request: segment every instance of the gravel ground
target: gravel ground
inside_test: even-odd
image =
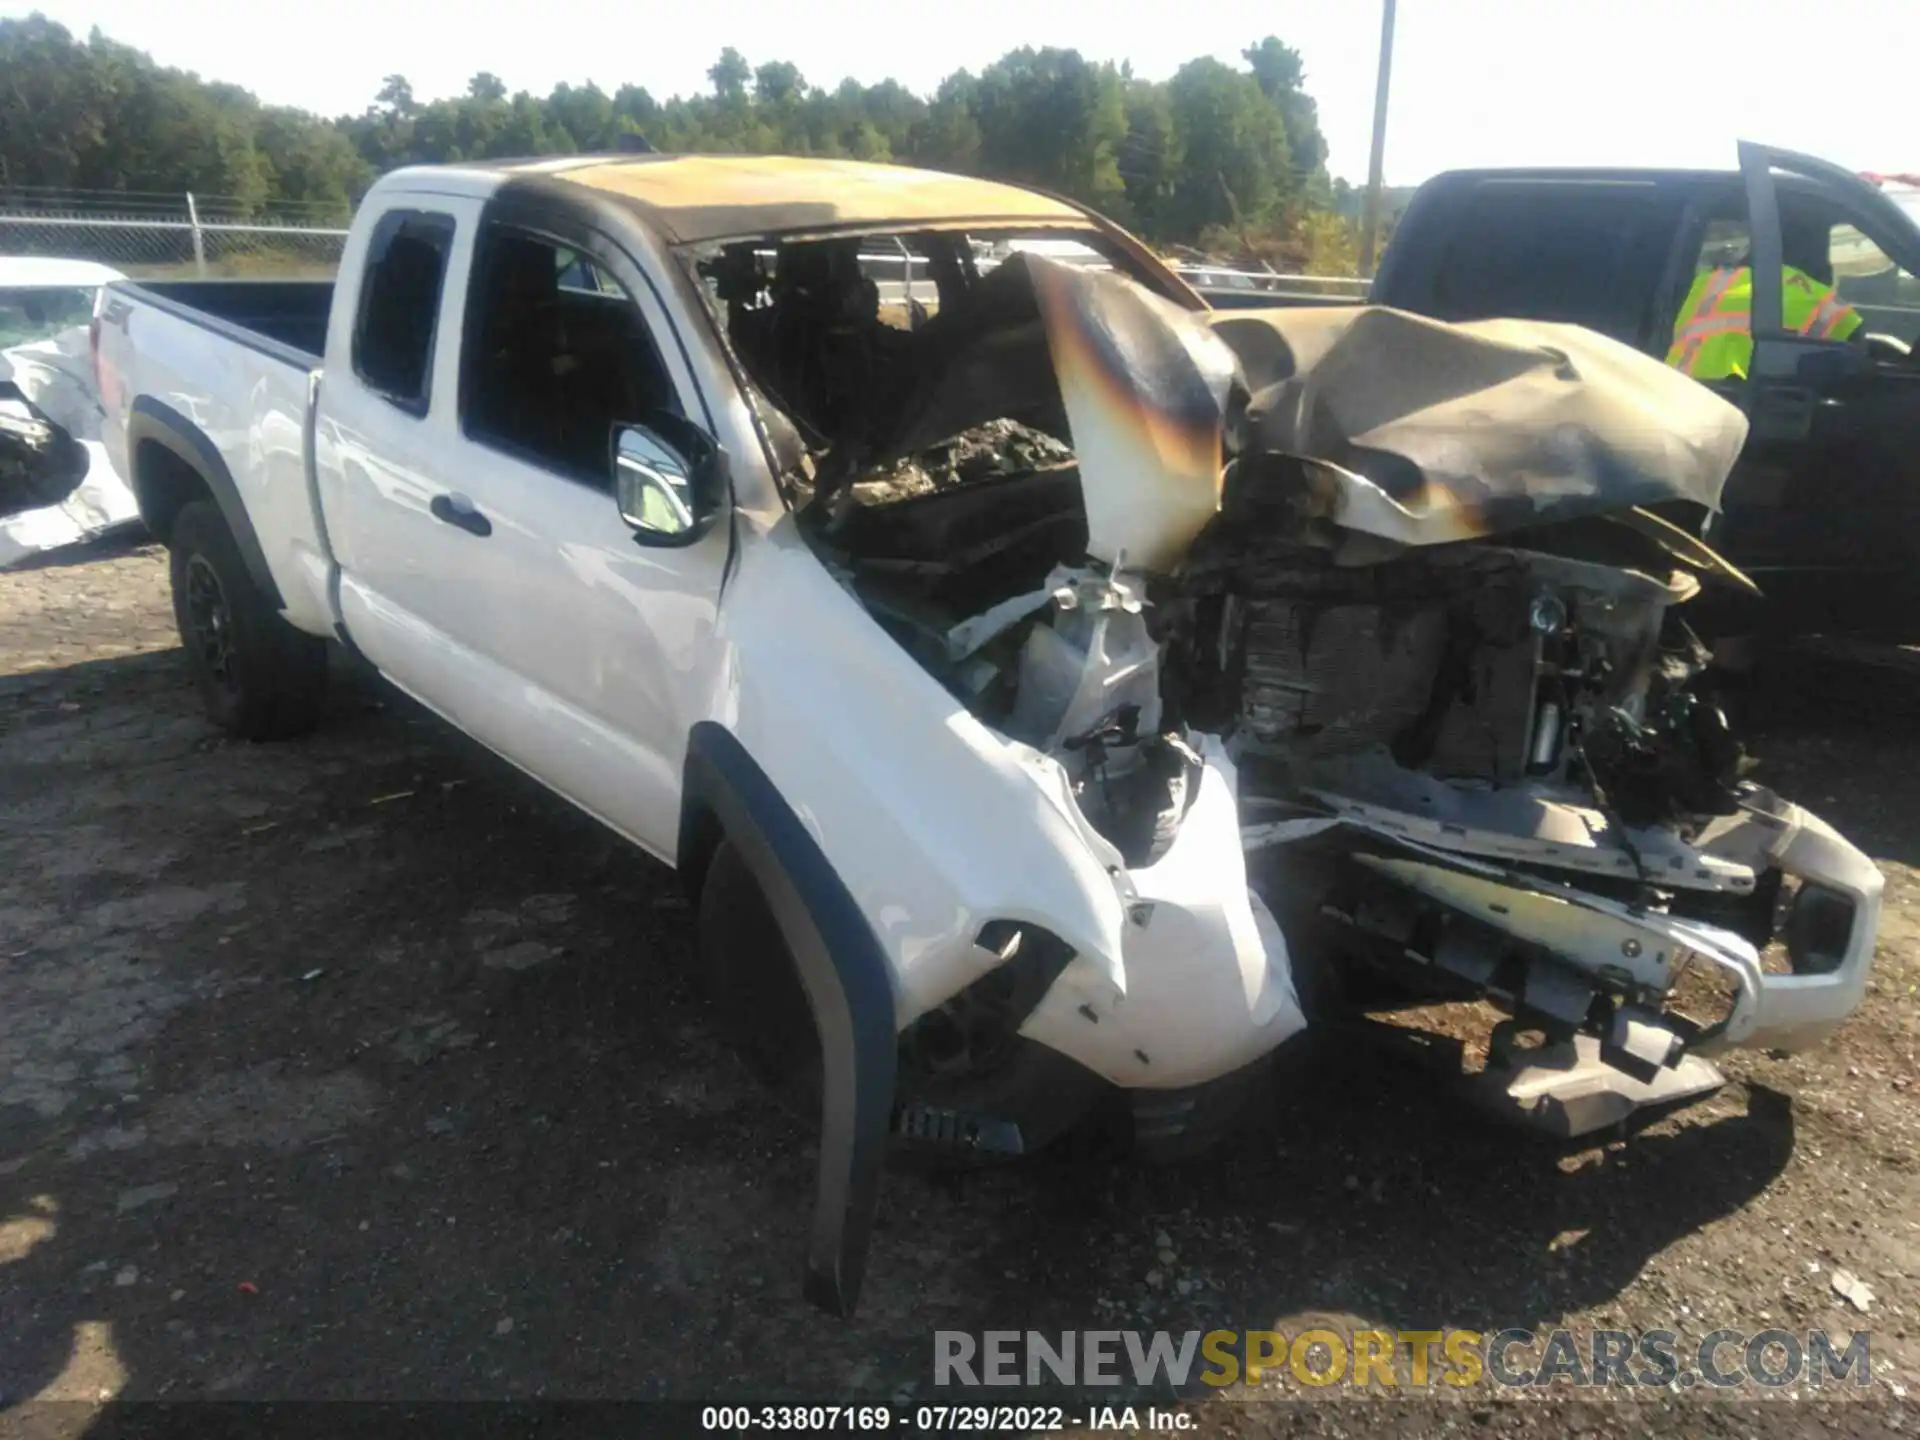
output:
[[[1163,1172],[1071,1153],[969,1177],[890,1176],[858,1317],[831,1322],[802,1304],[796,1283],[812,1180],[807,1141],[718,1045],[681,972],[691,921],[670,875],[376,683],[344,671],[321,733],[280,747],[227,743],[202,718],[175,649],[162,551],[138,546],[0,576],[0,1396],[28,1400],[596,1397],[930,1399],[935,1329],[1297,1329],[1308,1322],[1409,1329],[1596,1328],[1870,1329],[1875,1383],[1865,1394],[1789,1387],[1771,1404],[1711,1410],[1683,1392],[1590,1409],[1479,1386],[1436,1410],[1333,1387],[1294,1407],[1239,1389],[1184,1397],[1200,1428],[1225,1433],[1757,1433],[1778,1428],[1880,1435],[1907,1422],[1905,1388],[1920,1383],[1920,1200],[1914,1108],[1920,784],[1911,761],[1920,682],[1831,666],[1807,669],[1765,704],[1762,777],[1823,813],[1885,866],[1890,900],[1869,998],[1835,1043],[1802,1058],[1734,1057],[1722,1093],[1623,1140],[1558,1146],[1467,1113],[1401,1064],[1360,1051],[1331,1055],[1257,1131],[1202,1166]],[[1871,1288],[1865,1312],[1834,1291],[1839,1269]]]

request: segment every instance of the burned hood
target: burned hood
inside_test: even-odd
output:
[[[1514,319],[1448,324],[1382,307],[1306,307],[1210,315],[1212,329],[1237,356],[1251,399],[1230,421],[1227,443],[1232,455],[1279,454],[1305,459],[1323,482],[1330,521],[1404,546],[1444,543],[1681,499],[1717,510],[1721,490],[1747,435],[1746,417],[1701,384],[1632,348],[1582,327]]]

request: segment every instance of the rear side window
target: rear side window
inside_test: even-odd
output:
[[[399,407],[419,415],[427,412],[432,358],[443,284],[455,226],[447,214],[395,209],[380,218],[369,246],[353,340],[353,369],[364,383]]]
[[[1581,324],[1632,344],[1638,342],[1667,256],[1669,239],[1656,193],[1624,185],[1568,187],[1563,185],[1491,183],[1480,186],[1460,211],[1439,269],[1436,288],[1438,317],[1453,321],[1510,317]]]

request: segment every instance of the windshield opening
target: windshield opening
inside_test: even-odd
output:
[[[952,229],[823,237],[757,237],[694,247],[689,256],[720,333],[751,381],[789,501],[803,508],[818,496],[862,506],[910,498],[971,481],[1031,474],[1072,465],[1065,420],[1026,266],[1034,259],[1093,271],[1117,271],[1162,289],[1164,278],[1141,273],[1138,262],[1096,230]]]

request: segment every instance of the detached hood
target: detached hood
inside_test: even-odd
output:
[[[1229,447],[1235,454],[1277,453],[1306,458],[1334,481],[1330,518],[1338,525],[1405,545],[1437,544],[1678,499],[1717,509],[1723,486],[1747,435],[1743,413],[1695,381],[1634,349],[1582,327],[1512,319],[1448,324],[1382,307],[1306,307],[1206,316],[1237,356],[1252,398],[1230,424]]]

